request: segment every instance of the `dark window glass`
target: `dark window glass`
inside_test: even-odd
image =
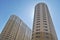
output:
[[[47,26],[43,26],[46,28],[47,28]]]
[[[36,32],[36,34],[40,34],[40,32]]]
[[[48,35],[48,33],[44,33],[47,35]]]
[[[40,18],[38,15],[37,18]]]
[[[40,13],[38,13],[37,16],[40,16]]]
[[[40,38],[40,36],[36,36],[36,38]]]
[[[46,38],[49,38],[47,35]]]
[[[40,29],[36,29],[36,31],[40,31]]]
[[[33,37],[33,34],[32,35]]]
[[[36,28],[39,28],[41,26],[36,26]]]
[[[42,19],[45,20],[46,20],[46,18]]]
[[[48,21],[44,21],[42,22],[46,22]]]
[[[47,25],[47,23],[44,23],[44,25]]]
[[[39,22],[41,21],[36,21]]]
[[[43,30],[47,31],[49,30],[45,29]]]
[[[32,38],[33,40],[33,37]]]
[[[40,20],[38,20],[37,23],[40,23]]]
[[[47,25],[46,22],[45,25]]]
[[[39,20],[40,20],[40,18],[36,19]]]
[[[38,25],[40,25],[40,23],[35,24]]]

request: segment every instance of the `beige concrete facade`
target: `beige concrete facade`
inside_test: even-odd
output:
[[[38,3],[35,7],[34,17],[33,26],[32,36],[32,40],[58,40],[56,34],[53,23],[52,24],[52,20],[47,6],[45,3]]]
[[[14,15],[10,16],[10,17],[6,25],[1,33],[1,34],[0,37],[1,35],[0,40],[31,40],[31,29],[18,17]]]

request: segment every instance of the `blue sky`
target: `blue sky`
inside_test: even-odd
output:
[[[60,40],[60,33],[59,28],[60,30],[60,23],[59,25],[60,21],[60,0],[0,0],[0,33],[4,27],[10,16],[10,15],[14,14],[20,17],[29,27],[30,28],[32,29],[33,18],[34,10],[35,5],[40,2],[45,2],[47,5],[49,9],[52,19],[52,20],[54,24],[55,28],[58,38],[58,40]]]

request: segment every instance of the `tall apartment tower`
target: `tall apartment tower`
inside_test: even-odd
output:
[[[0,35],[0,40],[31,40],[31,29],[18,17],[14,15],[10,16],[10,17],[8,21]]]
[[[56,34],[52,20],[47,6],[45,3],[38,3],[35,7],[34,17],[33,24],[32,39],[33,40],[58,40]]]

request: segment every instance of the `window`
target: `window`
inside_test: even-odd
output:
[[[39,22],[41,21],[36,21]]]
[[[43,30],[47,31],[49,30],[45,29]]]
[[[44,25],[47,25],[47,23],[44,23]]]
[[[47,28],[47,26],[43,26],[46,28]]]
[[[40,18],[38,15],[37,18]]]
[[[40,18],[36,19],[39,20],[40,20]]]
[[[37,16],[40,16],[40,13],[38,13]]]
[[[4,38],[7,39],[8,39],[8,37]]]
[[[38,20],[37,23],[40,23],[40,20]]]
[[[36,26],[36,28],[39,28],[41,26]]]
[[[33,34],[32,35],[33,37]]]
[[[40,36],[36,36],[36,38],[40,38]]]
[[[38,25],[40,25],[40,23],[35,24]]]
[[[43,17],[46,18],[46,16]]]
[[[50,37],[46,36],[44,37],[48,38]]]
[[[36,29],[36,31],[40,31],[40,29]]]
[[[43,20],[46,20],[46,18],[43,18]]]
[[[9,35],[5,36],[8,37],[9,37]]]
[[[47,31],[45,34],[48,35]]]
[[[46,22],[45,25],[47,25]]]
[[[34,33],[34,30],[33,31]]]
[[[33,37],[32,38],[33,40]]]
[[[48,21],[44,21],[42,22],[46,22]]]
[[[36,34],[40,34],[40,32],[36,32]]]

